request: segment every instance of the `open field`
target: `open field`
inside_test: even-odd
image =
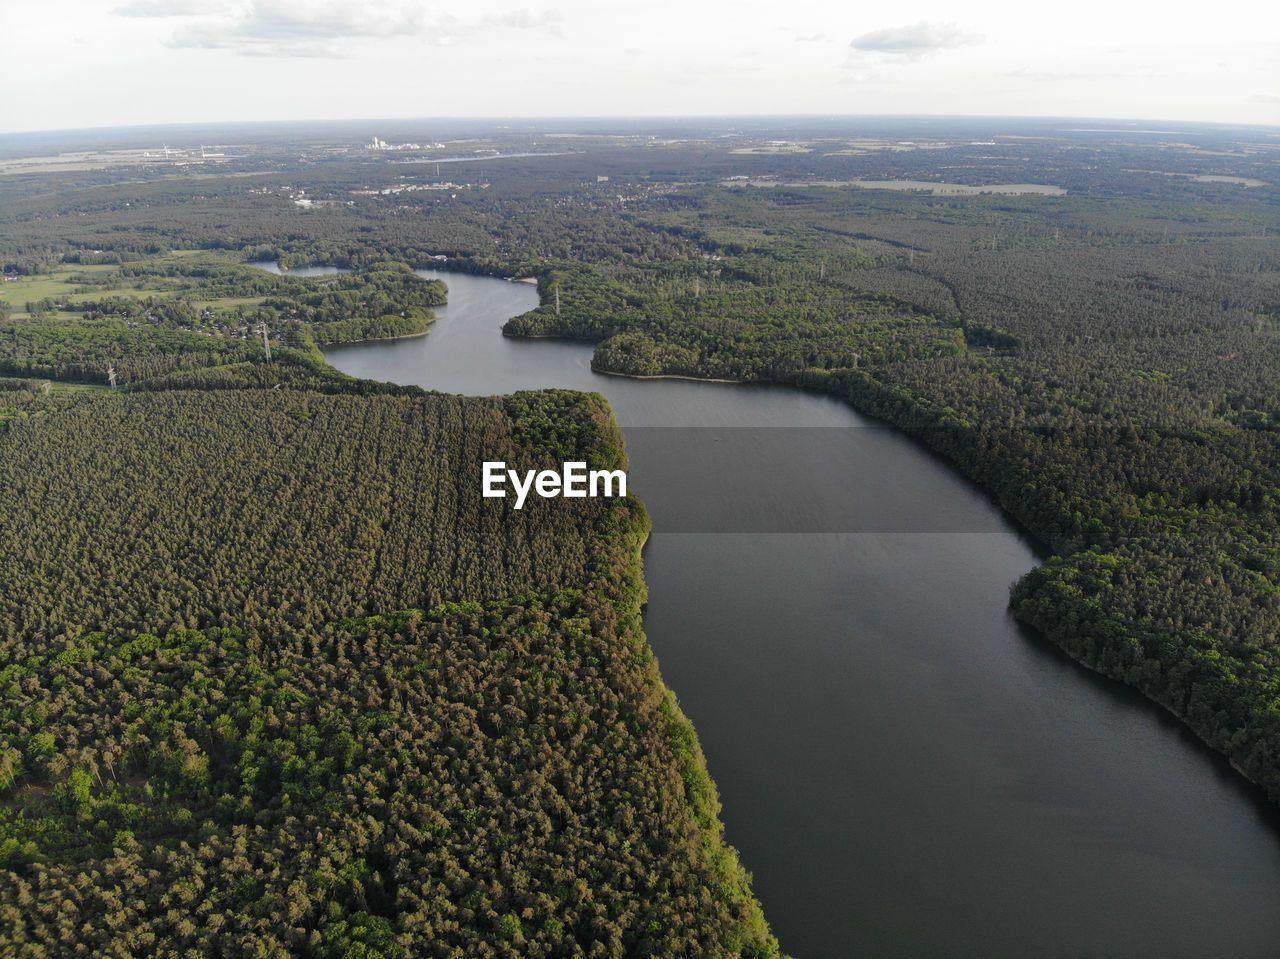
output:
[[[117,284],[90,287],[79,281],[88,275],[98,281],[120,271],[120,266],[113,264],[68,264],[55,268],[51,273],[22,276],[6,276],[0,286],[0,301],[8,304],[14,318],[28,318],[27,304],[47,298],[74,305],[94,300],[104,295],[150,295],[164,297],[179,295],[180,291],[156,289],[154,283],[141,278],[124,278]],[[192,304],[201,309],[230,309],[240,306],[256,306],[262,303],[263,296],[206,298]],[[151,261],[156,262],[168,259],[183,259],[209,254],[206,250],[187,249],[172,251]]]
[[[73,277],[88,274],[102,276],[118,270],[118,265],[89,265],[72,264],[56,268],[52,273],[13,277],[6,277],[0,287],[0,301],[8,304],[14,317],[28,316],[25,304],[43,299],[65,297],[72,302],[79,302],[99,296],[98,292],[75,292],[84,289],[83,284],[72,281]],[[127,291],[136,291],[137,288],[128,288]]]
[[[98,394],[110,392],[109,386],[90,383],[75,383],[44,379],[39,381],[41,390],[47,389],[50,394]],[[12,381],[25,381],[29,378],[19,377],[0,376],[0,390],[2,390],[5,383]]]
[[[19,174],[77,172],[105,169],[114,167],[147,165],[186,166],[192,164],[210,164],[224,162],[231,157],[201,157],[199,150],[168,150],[160,149],[138,149],[70,152],[53,155],[0,160],[0,176]]]

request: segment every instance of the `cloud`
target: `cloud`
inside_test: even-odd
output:
[[[469,21],[419,3],[388,0],[367,0],[359,4],[341,0],[255,0],[237,15],[194,23],[176,33],[167,44],[172,47],[203,49],[231,49],[248,56],[301,57],[343,57],[353,55],[352,46],[362,40],[412,38],[436,45],[448,45],[463,37],[498,29],[523,30],[545,30],[558,36],[562,16],[552,11],[533,12],[521,10],[487,14]],[[138,3],[179,5],[184,0],[134,0]]]
[[[116,8],[111,12],[118,16],[157,18],[200,15],[216,12],[219,8],[205,0],[134,0],[132,2]]]
[[[320,8],[313,17],[305,6],[288,2],[269,2],[256,3],[250,16],[236,31],[252,40],[281,41],[309,40],[315,38],[331,39],[346,36],[386,37],[419,32],[424,22],[416,11],[391,10],[350,5],[332,6],[328,9]]]
[[[1257,93],[1251,98],[1253,102],[1272,104],[1280,104],[1280,95],[1273,94]]]
[[[325,0],[314,4],[299,0],[256,0],[243,18],[232,29],[233,34],[251,42],[286,43],[350,37],[392,37],[407,34],[417,34],[426,28],[432,18],[420,7],[378,2],[358,4]]]
[[[817,42],[827,39],[827,34],[817,33],[816,34],[804,35],[798,35],[794,38],[796,42]]]
[[[916,24],[873,31],[854,38],[850,43],[851,48],[859,51],[888,54],[913,59],[942,50],[965,46],[982,44],[986,40],[982,35],[964,33],[956,23],[933,23],[921,21]]]

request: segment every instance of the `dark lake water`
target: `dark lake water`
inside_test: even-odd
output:
[[[656,526],[644,557],[650,596],[644,624],[667,681],[696,727],[724,804],[723,819],[783,948],[799,959],[818,957],[1273,957],[1280,954],[1280,816],[1221,759],[1141,696],[1091,674],[1015,624],[1006,611],[1008,586],[1038,560],[1030,544],[985,497],[920,447],[831,399],[780,388],[618,378],[590,372],[590,346],[502,338],[504,319],[538,305],[533,286],[454,274],[426,274],[446,280],[451,299],[428,337],[331,349],[328,360],[348,374],[471,395],[560,386],[606,395],[629,439],[631,489],[647,502]]]

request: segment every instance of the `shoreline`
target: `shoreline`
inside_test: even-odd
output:
[[[1233,755],[1214,744],[1207,735],[1193,725],[1190,715],[1179,711],[1163,700],[1153,691],[1109,673],[1099,666],[1078,655],[1043,628],[1020,618],[1014,612],[1014,618],[1024,625],[1033,629],[1047,642],[1073,662],[1108,681],[1116,683],[1134,692],[1162,712],[1172,717],[1203,746],[1225,761],[1236,774],[1251,787],[1260,791],[1267,801],[1273,801],[1267,786],[1258,778],[1248,773]],[[805,392],[840,398],[858,414],[882,421],[901,434],[920,444],[927,452],[986,495],[1014,525],[1030,538],[1042,554],[1035,568],[1042,566],[1047,555],[1052,549],[1022,518],[1000,501],[995,488],[981,482],[962,466],[960,462],[937,449],[921,434],[916,433],[904,422],[884,415],[856,402],[852,396],[845,396],[800,383],[782,384],[775,381],[765,380],[776,385],[787,385]],[[670,374],[638,375],[593,368],[593,372],[642,380],[661,379],[679,379],[703,382],[740,384],[744,381]]]
[[[734,379],[701,377],[677,374],[634,374],[603,369],[599,369],[593,366],[591,372],[606,375],[622,377],[640,380],[683,380],[697,382],[742,385],[748,385],[746,381]]]
[[[388,342],[417,338],[427,336],[430,332],[430,328],[419,332],[383,337],[375,337],[324,344],[316,344],[322,352],[326,349],[367,343]]]
[[[663,737],[674,755],[674,763],[684,783],[683,807],[688,811],[708,865],[723,876],[712,896],[740,912],[734,931],[746,943],[764,951],[750,954],[789,959],[778,942],[753,887],[751,873],[743,867],[737,847],[727,840],[717,785],[711,775],[696,727],[679,705],[678,696],[662,675],[660,663],[643,627],[643,611],[648,602],[644,550],[652,535],[652,522],[642,500],[630,494],[618,503],[633,502],[631,515],[603,537],[601,552],[626,551],[627,557],[623,579],[639,589],[633,606],[624,590],[606,584],[601,591],[617,612],[620,637],[629,642],[637,642],[646,661],[633,667],[652,680],[659,697],[643,730]],[[605,400],[612,431],[623,437],[612,406]]]

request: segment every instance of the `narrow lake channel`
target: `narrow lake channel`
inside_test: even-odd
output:
[[[739,851],[782,948],[799,959],[823,957],[1275,957],[1280,949],[1280,815],[1220,759],[1153,704],[1073,664],[1044,640],[1020,630],[1005,610],[1009,585],[1038,561],[1032,546],[983,495],[918,445],[829,398],[783,389],[666,380],[640,381],[591,373],[589,345],[501,337],[503,321],[538,305],[533,285],[423,271],[448,283],[450,301],[428,337],[331,348],[328,361],[350,375],[478,396],[551,386],[605,394],[628,438],[631,489],[648,504],[656,528],[644,555],[650,597],[644,624],[665,678],[695,725],[721,796],[728,839]]]

